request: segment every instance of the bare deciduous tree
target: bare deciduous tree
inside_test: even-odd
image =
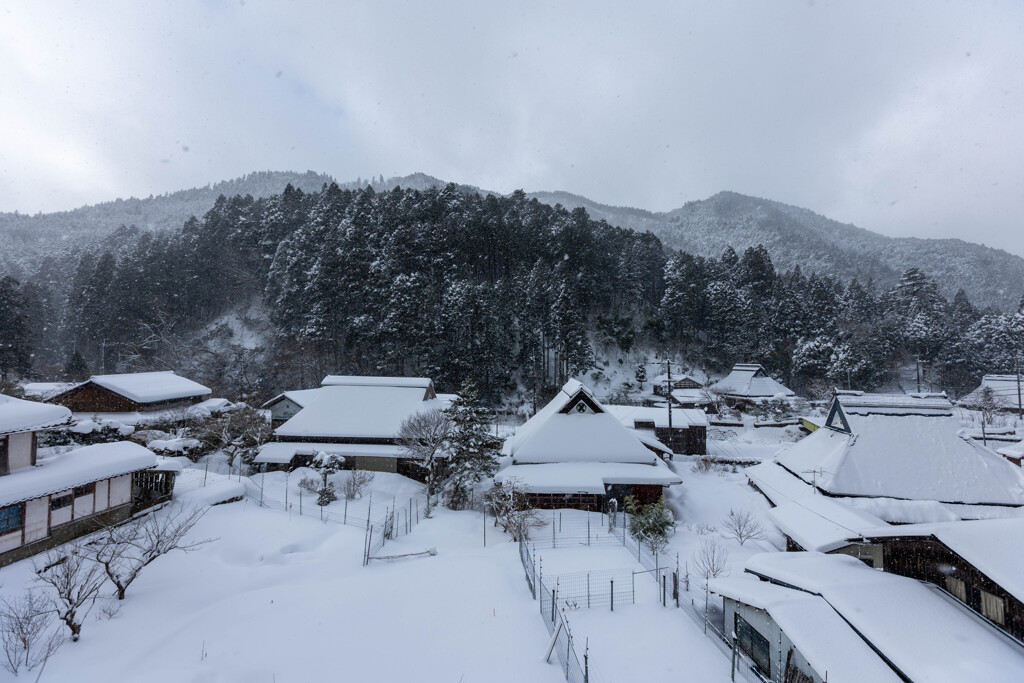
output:
[[[495,484],[487,495],[487,501],[495,518],[495,526],[499,526],[512,536],[512,541],[519,541],[522,534],[522,539],[529,539],[532,530],[542,527],[544,523],[536,509],[531,506],[520,481],[511,476],[499,485]]]
[[[452,432],[452,422],[450,416],[440,409],[415,414],[403,421],[399,429],[398,438],[400,444],[411,457],[421,462],[427,471],[427,502],[425,515],[429,517],[431,509],[431,497],[435,492],[435,484],[437,460]]]
[[[692,558],[697,572],[705,581],[722,575],[728,568],[728,551],[713,537],[704,537],[700,543],[700,548],[694,553]]]
[[[765,528],[761,522],[753,515],[749,509],[744,508],[738,511],[731,509],[728,515],[723,520],[721,524],[724,535],[729,538],[733,538],[739,542],[741,546],[748,540],[766,538]]]
[[[5,661],[1,663],[5,669],[16,675],[22,667],[31,670],[42,663],[58,650],[64,641],[54,624],[54,613],[45,599],[40,595],[30,591],[23,596],[12,600],[0,599],[0,644],[4,649]]]
[[[72,545],[50,550],[37,561],[34,565],[38,580],[44,584],[47,590],[46,595],[51,611],[70,630],[72,642],[78,641],[83,622],[94,604],[99,591],[104,582],[104,574],[100,566],[88,558],[89,553],[80,542]]]
[[[209,539],[186,541],[185,537],[205,514],[206,508],[177,507],[152,513],[118,526],[105,527],[90,543],[90,555],[102,568],[106,576],[115,585],[117,598],[123,601],[127,590],[144,568],[160,557],[176,550],[191,552],[213,540]]]
[[[366,470],[351,470],[348,475],[342,488],[343,494],[347,500],[352,500],[356,498],[361,498],[365,490],[374,480],[374,473]]]

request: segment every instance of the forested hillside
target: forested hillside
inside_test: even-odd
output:
[[[124,227],[93,246],[50,255],[20,281],[7,277],[0,288],[0,367],[5,375],[53,378],[66,371],[128,370],[173,367],[230,394],[267,395],[280,389],[312,385],[328,372],[428,375],[447,391],[473,380],[485,398],[496,403],[518,392],[525,401],[594,366],[595,355],[635,364],[637,350],[667,352],[708,369],[723,370],[736,361],[759,361],[796,389],[816,390],[833,383],[868,389],[891,380],[899,363],[921,357],[933,380],[956,393],[971,385],[981,372],[1010,370],[1024,343],[1024,315],[977,310],[962,291],[947,302],[934,281],[915,268],[904,272],[894,288],[858,280],[845,281],[798,268],[777,273],[766,248],[728,249],[717,259],[666,250],[656,236],[594,222],[585,211],[551,207],[518,192],[506,197],[485,196],[451,185],[438,189],[345,189],[332,183],[319,193],[292,188],[268,197],[221,196],[203,217],[190,219],[179,229],[159,232]],[[261,330],[256,342],[246,336],[242,318]]]
[[[761,244],[767,248],[777,266],[786,270],[799,266],[805,271],[864,281],[870,278],[883,287],[894,287],[903,271],[913,267],[921,268],[935,279],[941,293],[949,299],[961,288],[979,305],[993,305],[1005,310],[1014,310],[1024,286],[1024,259],[1001,250],[954,239],[893,238],[829,219],[806,209],[730,192],[721,192],[705,200],[690,202],[678,209],[662,213],[602,205],[574,194],[544,192],[530,195],[548,203],[560,203],[569,208],[584,207],[596,219],[604,219],[614,225],[653,232],[669,247],[704,256],[719,256],[728,245],[738,251]]]

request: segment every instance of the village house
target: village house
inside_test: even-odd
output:
[[[774,463],[824,496],[929,501],[958,506],[1024,506],[1024,479],[1020,470],[994,452],[968,437],[956,419],[942,415],[902,414],[846,414],[841,396],[832,400],[824,426],[778,454]]]
[[[345,468],[396,473],[422,480],[427,472],[398,441],[401,424],[415,413],[445,409],[451,403],[437,398],[431,379],[424,378],[340,376],[331,375],[324,379],[320,388],[282,394],[276,406],[285,410],[283,406],[304,404],[290,417],[281,422],[274,431],[274,441],[263,445],[253,463],[268,469],[287,469],[308,465],[318,452],[344,456]]]
[[[116,413],[149,413],[186,408],[201,404],[211,393],[210,389],[189,379],[177,375],[171,371],[96,375],[48,398],[47,402],[64,406],[76,413]]]
[[[812,683],[870,681],[874,683],[899,683],[900,678],[834,609],[818,595],[786,588],[750,576],[712,579],[709,590],[722,597],[725,632],[734,635],[736,648],[749,658],[757,672],[769,680],[781,683]]]
[[[977,409],[981,407],[983,393],[986,388],[990,389],[997,408],[1004,411],[1015,411],[1019,412],[1024,404],[1024,376],[1016,375],[1002,375],[994,374],[983,376],[981,384],[975,389],[960,399],[960,405],[970,408]]]
[[[747,561],[745,572],[780,589],[768,597],[758,595],[752,587],[749,594],[738,591],[731,584],[722,588],[734,603],[756,608],[760,599],[769,609],[787,599],[798,600],[802,595],[819,596],[901,680],[921,683],[940,680],[963,681],[1024,681],[1024,648],[989,623],[983,621],[947,593],[918,580],[871,569],[853,557],[807,552],[757,554]],[[785,681],[779,674],[785,671],[786,648],[777,646],[779,628],[787,635],[785,641],[802,642],[816,622],[817,613],[782,614],[776,607],[777,620],[760,618],[747,607],[731,610],[742,617],[757,636],[748,638],[757,657],[771,666],[772,680]],[[796,644],[803,658],[810,660],[822,652],[808,653],[814,645],[832,650],[832,657],[844,656],[829,640],[834,631],[823,620],[822,631],[811,647]],[[864,675],[843,678],[820,670],[814,662],[810,662],[820,678],[794,680],[886,680]],[[790,618],[800,621],[795,627],[787,623]]]
[[[260,408],[270,412],[272,426],[277,427],[293,417],[301,410],[311,403],[320,394],[320,388],[285,391],[264,403]]]
[[[672,455],[670,449],[655,439],[627,427],[601,404],[587,387],[575,380],[569,380],[549,403],[517,430],[516,434],[505,441],[502,453],[509,457],[511,464],[495,475],[495,482],[503,485],[512,481],[526,493],[532,506],[546,509],[571,508],[599,511],[612,499],[621,510],[628,495],[643,503],[652,503],[661,499],[665,487],[683,482],[663,461]]]
[[[951,417],[954,413],[954,407],[944,392],[921,392],[905,394],[886,394],[836,389],[834,395],[838,396],[847,415],[882,415],[899,416],[916,415],[930,417]]]
[[[737,364],[732,369],[729,375],[710,387],[710,391],[720,396],[729,404],[746,408],[752,407],[761,402],[776,398],[791,399],[796,397],[795,393],[768,375],[762,366],[758,364]]]
[[[128,518],[137,507],[132,503],[148,505],[156,501],[156,486],[173,486],[173,474],[148,472],[157,463],[154,454],[142,446],[128,442],[99,444],[43,459],[37,457],[37,432],[68,422],[72,414],[67,408],[0,396],[0,566],[22,559],[95,530],[99,526],[118,522]],[[165,488],[166,498],[170,497],[170,488]]]
[[[702,410],[672,408],[670,415],[668,406],[661,407],[632,406],[608,404],[603,404],[604,408],[625,426],[652,437],[670,448],[674,454],[697,455],[705,455],[707,451],[707,432],[708,422],[706,414]]]
[[[863,532],[857,542],[879,548],[876,567],[891,573],[934,584],[1011,636],[1024,642],[1024,572],[1020,566],[1024,554],[1024,518],[1011,518],[883,527]]]

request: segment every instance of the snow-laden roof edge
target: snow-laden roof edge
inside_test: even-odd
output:
[[[72,415],[70,410],[62,406],[24,400],[0,394],[0,435],[34,431],[59,425],[67,422],[71,419]]]

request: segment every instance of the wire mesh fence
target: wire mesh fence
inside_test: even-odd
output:
[[[372,493],[363,498],[350,500],[343,498],[325,506],[317,505],[317,495],[305,491],[301,488],[294,489],[286,476],[283,486],[278,477],[269,478],[262,472],[251,476],[214,474],[198,468],[186,468],[177,476],[174,490],[177,494],[202,488],[208,484],[228,478],[239,482],[244,486],[246,498],[262,507],[287,511],[291,513],[364,529],[363,564],[368,564],[379,552],[387,542],[411,533],[426,513],[427,501],[425,496],[416,496],[405,499],[374,497]]]
[[[541,579],[538,585],[540,612],[548,631],[552,638],[548,655],[555,654],[558,658],[566,680],[572,683],[589,683],[590,679],[589,649],[584,643],[582,656],[579,651],[581,647],[574,637],[564,608],[559,607],[560,598],[556,588],[549,588]]]

